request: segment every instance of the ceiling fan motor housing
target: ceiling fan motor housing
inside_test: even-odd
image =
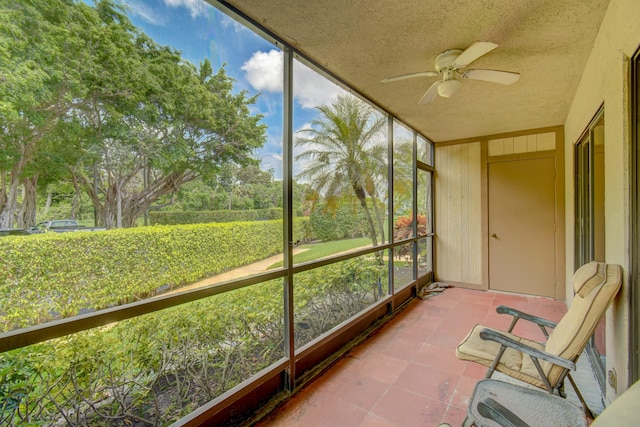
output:
[[[458,49],[450,49],[438,54],[435,60],[435,67],[438,72],[441,72],[451,67],[453,63],[464,50]]]

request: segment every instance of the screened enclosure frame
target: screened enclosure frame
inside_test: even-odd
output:
[[[244,398],[249,399],[252,390],[285,386],[283,392],[291,393],[310,377],[319,358],[314,356],[321,347],[334,350],[342,348],[351,340],[392,315],[404,303],[417,295],[418,286],[432,281],[433,271],[427,271],[421,276],[418,270],[419,242],[425,240],[427,247],[428,265],[433,267],[434,193],[434,166],[418,158],[418,141],[424,142],[432,163],[434,155],[433,144],[425,137],[412,129],[412,191],[413,237],[395,242],[393,238],[393,183],[394,171],[393,128],[396,118],[301,53],[223,1],[214,1],[213,6],[281,49],[284,57],[283,124],[283,266],[263,273],[231,281],[117,306],[0,334],[0,352],[4,352],[174,307],[276,279],[282,279],[284,288],[284,355],[282,359],[204,405],[179,421],[178,425],[192,425],[219,414],[224,418],[225,410]],[[388,230],[387,238],[378,245],[343,254],[297,264],[293,262],[293,153],[293,60],[299,60],[352,95],[360,99],[387,118],[387,195],[386,214]],[[386,295],[364,310],[298,349],[294,345],[294,275],[336,263],[379,252],[387,255],[388,288]],[[408,244],[412,245],[413,280],[399,292],[394,285],[394,248]],[[430,229],[426,235],[418,233],[417,220],[419,212],[417,190],[418,171],[426,172],[431,176],[428,200],[431,204],[426,207]],[[301,367],[300,360],[306,356],[311,360]]]

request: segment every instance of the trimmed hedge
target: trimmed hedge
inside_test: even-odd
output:
[[[282,252],[282,221],[271,221],[171,226],[158,226],[113,230],[103,232],[53,233],[20,237],[6,237],[0,240],[0,264],[3,274],[0,278],[0,331],[7,331],[81,313],[117,305],[156,294],[158,289],[176,288],[265,258]],[[298,218],[293,230],[302,230],[304,218]]]
[[[310,222],[313,238],[325,241],[337,240],[367,236],[369,234],[366,215],[362,208],[347,204],[340,205],[336,210],[327,209],[324,205],[320,204],[311,212],[310,218]]]
[[[284,313],[282,280],[275,280],[191,303],[8,352],[0,355],[0,425],[84,425],[89,426],[168,425],[253,375],[283,356]]]
[[[271,209],[248,210],[229,210],[207,211],[153,211],[149,212],[149,218],[152,225],[158,225],[201,224],[199,223],[250,221],[275,220],[283,218],[283,212],[282,208],[269,208]]]

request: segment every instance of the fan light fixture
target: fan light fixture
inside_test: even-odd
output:
[[[456,94],[462,85],[462,82],[454,78],[450,80],[446,80],[440,83],[437,88],[438,93],[440,96],[448,98]]]

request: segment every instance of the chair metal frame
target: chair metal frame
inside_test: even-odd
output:
[[[570,371],[576,371],[575,361],[563,358],[559,356],[526,345],[500,333],[494,330],[485,328],[480,333],[481,339],[494,341],[501,345],[500,349],[485,375],[485,379],[491,378],[505,350],[509,347],[528,355],[531,359],[544,385],[547,392],[563,397],[567,397],[563,389],[565,377],[569,380],[587,415],[593,419],[593,415],[587,404],[570,374]],[[548,328],[554,329],[557,323],[546,319],[523,312],[514,308],[503,306],[497,306],[496,311],[500,314],[504,314],[511,315],[513,318],[507,332],[511,333],[520,319],[534,323],[539,327],[546,338],[550,338]],[[563,372],[555,383],[551,384],[544,372],[540,364],[539,360],[543,360],[564,368]],[[587,346],[592,345],[587,342]]]

